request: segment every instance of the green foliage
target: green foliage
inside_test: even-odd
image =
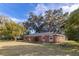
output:
[[[4,38],[5,39],[9,38],[8,39],[14,38],[15,40],[17,36],[19,36],[23,35],[26,29],[22,26],[12,21],[8,21],[6,22],[5,22],[3,27],[2,28],[0,27],[1,28],[0,32],[0,36]],[[7,19],[6,18],[6,20],[7,20]]]
[[[13,37],[24,35],[23,34],[23,33],[25,30],[25,28],[13,22],[9,22],[11,23],[6,23],[6,31],[4,31],[4,35],[14,36]]]
[[[57,33],[61,33],[62,32],[62,28],[61,28],[63,25],[64,20],[65,21],[68,14],[69,13],[63,13],[63,11],[61,7],[60,9],[56,10],[48,10],[44,12],[44,15],[37,15],[33,13],[30,13],[30,15],[28,19],[29,20],[25,22],[24,25],[25,27],[29,29],[30,28],[34,30],[35,30],[36,33],[45,32],[50,32]]]
[[[27,35],[31,34],[30,30],[27,30],[25,34],[26,35]]]
[[[69,15],[69,17],[67,21],[66,20],[65,28],[65,32],[69,39],[74,40],[78,40],[79,38],[79,9],[78,9],[74,11]]]

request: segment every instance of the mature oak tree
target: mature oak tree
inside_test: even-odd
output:
[[[36,33],[45,32],[49,32],[58,33],[62,33],[62,28],[68,14],[69,13],[63,13],[63,11],[61,7],[60,9],[56,10],[50,10],[46,11],[44,15],[35,15],[34,13],[30,13],[30,15],[28,19],[29,20],[25,22],[24,25],[25,27],[29,29],[30,28],[34,30],[35,30]]]

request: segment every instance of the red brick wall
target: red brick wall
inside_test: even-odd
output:
[[[34,37],[32,36],[25,36],[24,39],[24,41],[31,42],[33,42]]]
[[[65,36],[63,35],[50,35],[52,36],[46,35],[42,35],[44,36],[25,36],[24,39],[25,41],[30,42],[38,42],[36,43],[40,42],[43,43],[41,42],[45,42],[58,43],[63,43],[65,40]]]
[[[46,35],[44,35],[40,37],[40,41],[43,42],[48,42],[49,40],[48,41],[49,37]]]
[[[63,43],[65,40],[65,36],[59,35],[54,35],[54,43]]]
[[[49,41],[50,43],[54,42],[54,36],[52,35],[50,36],[49,37]]]

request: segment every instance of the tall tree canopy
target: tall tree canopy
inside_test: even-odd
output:
[[[62,29],[64,22],[65,21],[68,14],[69,13],[63,13],[63,11],[61,7],[60,9],[56,10],[49,10],[44,13],[44,15],[35,15],[34,13],[30,13],[30,15],[28,19],[29,20],[25,22],[24,25],[25,27],[29,29],[30,28],[34,30],[35,30],[36,33],[45,32],[49,32],[58,33],[62,33]]]
[[[15,40],[17,36],[23,35],[23,34],[26,29],[22,26],[18,24],[17,24],[8,17],[4,16],[0,16],[0,36],[4,36],[5,37],[6,36],[13,37]]]
[[[78,9],[72,12],[69,16],[68,20],[66,21],[65,28],[66,35],[70,38],[68,39],[77,40],[79,39],[79,7]]]

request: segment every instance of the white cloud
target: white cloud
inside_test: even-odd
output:
[[[50,9],[54,10],[52,9],[57,9],[62,8],[64,12],[69,12],[69,13],[77,9],[78,7],[79,9],[79,4],[77,3],[78,4],[75,3],[71,5],[67,4],[61,5],[55,7],[55,5],[53,4],[46,5],[44,4],[37,4],[37,5],[34,11],[33,12],[38,15],[40,14],[44,14],[45,11]]]
[[[68,6],[64,6],[62,7],[63,11],[68,12],[70,11],[70,7]]]
[[[36,5],[35,10],[33,10],[34,13],[38,15],[41,14],[45,15],[44,14],[44,12],[47,10],[51,9],[55,9],[59,8],[57,9],[62,8],[64,12],[69,12],[69,13],[73,11],[78,8],[79,8],[79,4],[77,3],[78,4],[73,4],[69,6],[67,3],[67,5],[63,5],[59,6],[60,5],[56,6],[53,4],[48,4],[48,6],[44,4],[37,4],[37,7]],[[19,19],[15,18],[16,17],[11,17],[11,16],[6,14],[2,12],[0,12],[0,15],[4,15],[8,16],[14,21],[18,23],[18,22],[22,22],[26,20],[25,19],[21,19],[23,20]],[[26,17],[28,17],[27,15]]]
[[[0,15],[7,16],[8,17],[13,21],[17,23],[27,21],[24,19],[20,20],[22,19],[18,19],[7,14],[2,12],[0,12]]]
[[[22,20],[12,17],[10,17],[11,19],[12,20],[17,23],[22,22],[26,21],[22,19]]]
[[[34,11],[33,12],[38,15],[40,14],[44,14],[45,11],[49,9],[43,4],[37,4],[37,5]]]
[[[63,11],[71,13],[69,12],[71,12],[77,9],[78,7],[79,9],[79,4],[74,4],[70,6],[69,5],[63,6],[62,7]]]

